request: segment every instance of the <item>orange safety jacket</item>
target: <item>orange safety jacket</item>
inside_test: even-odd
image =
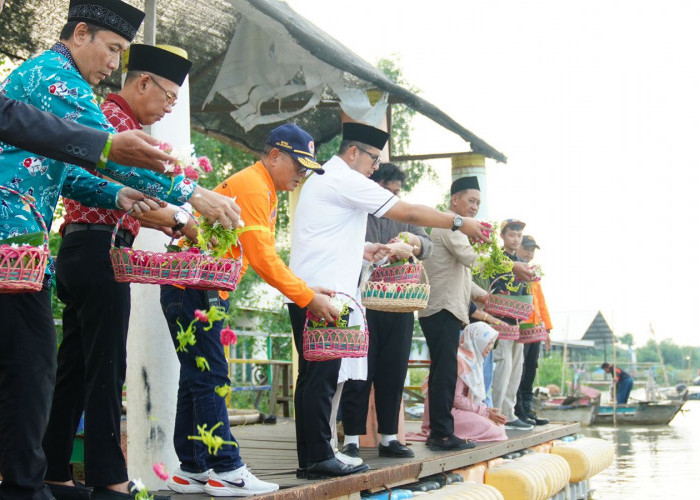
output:
[[[277,253],[275,242],[275,224],[277,216],[278,200],[272,179],[262,162],[258,161],[253,165],[235,173],[213,190],[234,199],[241,209],[241,218],[245,224],[239,237],[243,252],[241,279],[250,265],[263,280],[278,290],[300,307],[306,307],[314,297],[314,291],[309,288],[306,283],[292,272]],[[225,256],[231,258],[240,258],[239,247],[232,247]]]
[[[530,291],[533,298],[533,304],[534,308],[532,313],[527,322],[537,325],[537,324],[544,323],[545,327],[548,331],[553,328],[547,305],[542,290],[541,283],[538,281],[534,281],[530,283]]]

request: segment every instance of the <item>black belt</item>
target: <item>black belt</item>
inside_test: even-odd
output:
[[[64,232],[64,236],[74,232],[83,231],[100,231],[112,233],[114,230],[114,225],[101,224],[79,223],[70,223],[65,226]],[[125,246],[132,247],[135,237],[131,232],[123,228],[120,228],[115,235],[125,243]]]

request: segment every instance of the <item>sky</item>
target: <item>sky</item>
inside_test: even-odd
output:
[[[355,1],[288,0],[292,8],[373,65],[382,57],[397,57],[405,78],[422,96],[509,157],[507,164],[487,163],[488,188],[481,195],[488,208],[488,220],[518,218],[527,222],[526,233],[534,235],[541,247],[535,259],[544,269],[543,287],[555,325],[553,339],[579,339],[599,309],[617,334],[632,333],[638,346],[648,341],[650,322],[659,340],[669,338],[682,345],[700,345],[698,330],[687,314],[700,305],[693,251],[700,243],[700,232],[692,222],[699,212],[695,205],[700,181],[696,143],[700,134],[700,78],[697,25],[700,14],[700,2],[692,1],[499,1]],[[413,121],[411,154],[468,151],[465,141],[422,117]],[[439,174],[437,182],[422,182],[405,200],[433,205],[442,201],[451,181],[449,160],[429,161]]]

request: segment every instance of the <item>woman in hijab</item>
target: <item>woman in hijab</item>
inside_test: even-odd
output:
[[[454,403],[451,412],[454,418],[454,433],[457,437],[478,442],[489,441],[501,441],[507,439],[504,426],[506,419],[497,408],[490,408],[483,402],[486,396],[484,381],[483,367],[484,359],[492,349],[498,334],[492,327],[482,322],[477,322],[469,325],[462,331],[458,353],[458,374],[455,391]],[[426,396],[421,434],[430,435],[428,400]]]

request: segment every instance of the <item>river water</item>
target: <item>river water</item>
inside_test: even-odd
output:
[[[656,499],[672,500],[691,499],[700,499],[700,401],[687,401],[684,407],[685,412],[678,414],[668,426],[629,427],[598,427],[584,428],[583,433],[587,436],[601,438],[614,444],[616,457],[613,464],[606,470],[592,478],[590,486],[596,490],[591,498],[598,500],[612,500],[633,499],[637,500]]]

